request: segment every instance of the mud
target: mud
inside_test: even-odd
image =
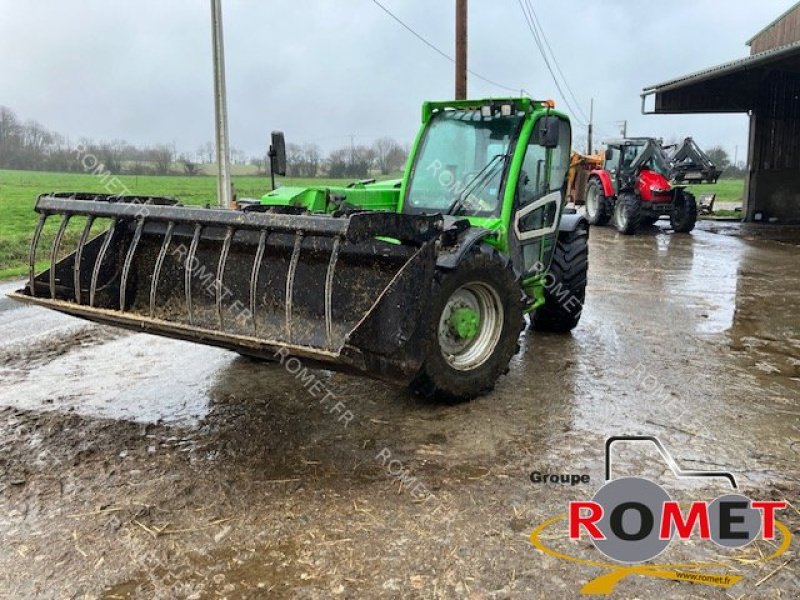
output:
[[[627,239],[606,228],[592,230],[590,286],[582,323],[571,336],[526,334],[509,372],[492,393],[469,404],[437,407],[380,382],[322,371],[311,371],[325,393],[314,396],[301,377],[279,364],[258,363],[229,352],[92,325],[51,312],[0,301],[0,598],[576,598],[581,586],[604,570],[555,558],[535,550],[527,538],[535,527],[565,510],[568,500],[589,499],[604,481],[603,442],[610,434],[656,434],[685,468],[733,470],[744,493],[760,499],[787,499],[798,509],[800,437],[800,280],[796,268],[798,233],[782,232],[779,240],[726,225],[709,225],[685,237],[656,229]],[[746,577],[730,590],[632,575],[617,584],[616,597],[792,598],[800,594],[797,561],[800,514],[791,507],[780,516],[796,536],[787,554],[765,563],[771,543],[757,542],[742,551],[720,555],[707,543],[672,543],[663,562],[719,560],[722,571]],[[634,473],[660,479],[680,499],[710,499],[728,491],[714,482],[689,485],[676,480],[652,451],[626,446],[615,455],[615,476]],[[533,484],[528,475],[533,472],[589,474],[588,485]],[[555,528],[547,539],[555,547],[586,558],[601,559],[587,542],[571,543]],[[16,284],[2,284],[0,295],[13,290]]]

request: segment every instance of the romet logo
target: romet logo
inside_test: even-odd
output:
[[[581,591],[585,594],[609,594],[621,579],[631,574],[636,574],[723,587],[728,587],[743,579],[740,575],[698,572],[698,569],[725,566],[720,564],[640,565],[655,558],[667,549],[673,539],[688,540],[709,540],[724,548],[733,549],[742,548],[760,537],[766,540],[782,539],[776,551],[764,560],[775,558],[785,552],[791,541],[791,532],[776,519],[776,512],[787,507],[786,501],[756,501],[736,492],[738,484],[731,473],[719,471],[682,471],[658,438],[650,436],[610,437],[606,442],[605,470],[606,482],[589,501],[570,501],[568,512],[543,523],[531,535],[531,541],[536,548],[550,555],[580,563],[608,568],[612,571],[589,582]],[[725,479],[733,491],[710,501],[696,501],[686,505],[675,502],[661,485],[641,477],[611,478],[611,447],[618,441],[652,442],[677,478]],[[624,566],[577,558],[554,550],[543,544],[541,534],[548,526],[565,519],[567,523],[569,539],[575,541],[587,536],[601,553]]]

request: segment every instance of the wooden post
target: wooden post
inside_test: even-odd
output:
[[[455,69],[455,100],[462,100],[467,98],[467,0],[456,0],[456,46]]]

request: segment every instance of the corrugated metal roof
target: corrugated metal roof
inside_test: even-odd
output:
[[[787,16],[799,6],[800,6],[800,2],[797,2],[775,19],[750,38],[746,43],[747,46],[750,46],[755,39],[768,30],[777,24],[783,19]]]
[[[775,48],[750,56],[739,59],[687,75],[658,84],[645,87],[643,91],[646,95],[655,92],[665,91],[691,83],[696,83],[730,74],[737,71],[745,70],[781,59],[794,54],[800,54],[800,41]]]

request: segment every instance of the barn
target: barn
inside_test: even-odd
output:
[[[643,114],[716,113],[748,113],[749,119],[748,163],[744,197],[743,216],[745,221],[770,221],[784,223],[800,223],[800,1],[748,41],[750,56],[644,88],[642,95]]]

